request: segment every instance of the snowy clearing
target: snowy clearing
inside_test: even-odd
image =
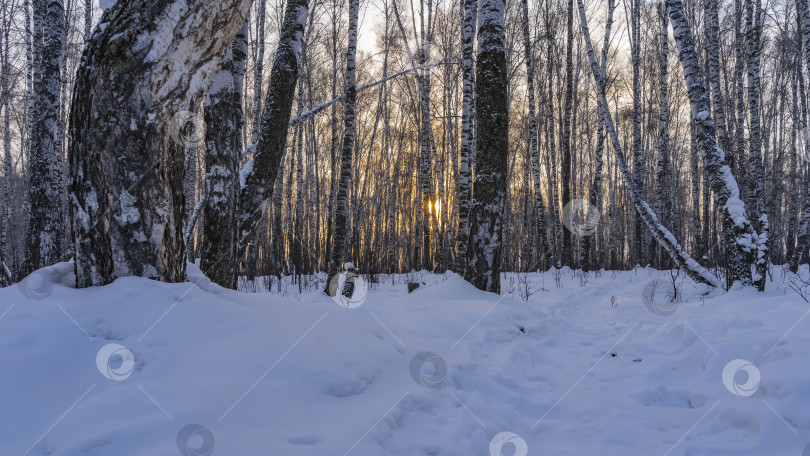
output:
[[[792,289],[780,268],[773,268],[774,281],[763,294],[750,287],[707,299],[686,278],[680,286],[683,301],[672,305],[655,296],[659,307],[644,305],[645,289],[655,278],[671,283],[669,272],[642,270],[582,276],[563,269],[559,289],[552,273],[527,275],[535,292],[526,303],[521,298],[522,275],[506,275],[503,298],[477,290],[454,274],[420,276],[426,284],[408,295],[405,276],[383,277],[360,307],[344,309],[320,291],[248,294],[223,289],[203,279],[197,284],[167,284],[129,276],[103,288],[77,290],[60,284],[45,288],[27,283],[0,291],[0,455],[442,455],[728,455],[804,455],[810,436],[810,306]],[[72,281],[71,265],[60,264],[46,270],[59,284]]]

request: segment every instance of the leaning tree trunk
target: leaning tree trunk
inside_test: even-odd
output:
[[[641,197],[640,188],[636,187],[635,179],[627,164],[617,132],[614,125],[605,94],[605,80],[596,59],[591,42],[583,0],[577,0],[578,4],[582,30],[586,45],[588,55],[597,90],[599,112],[604,122],[615,151],[618,165],[638,216],[650,230],[653,236],[668,253],[675,264],[695,281],[716,287],[721,287],[721,281],[709,271],[694,260],[685,252],[671,232],[660,223],[656,215]]]
[[[247,17],[251,0],[169,0],[165,1],[134,0],[118,2],[103,14],[102,25],[96,29],[87,45],[77,74],[71,115],[69,160],[71,169],[70,212],[76,254],[75,263],[77,286],[84,287],[110,283],[117,277],[135,275],[173,282],[185,281],[183,174],[183,146],[193,139],[184,136],[188,113],[208,88],[210,78]]]
[[[35,28],[34,45],[37,65],[34,71],[34,79],[30,151],[28,164],[29,170],[28,202],[30,213],[22,274],[28,274],[35,270],[58,262],[62,253],[62,240],[65,228],[61,207],[62,195],[61,183],[59,133],[61,76],[64,57],[63,41],[65,24],[62,0],[35,0],[33,5]]]
[[[601,117],[597,116],[597,140],[594,165],[594,175],[590,187],[589,196],[590,202],[594,207],[598,213],[602,213],[603,194],[602,185],[602,177],[603,157],[605,145],[605,134],[604,121]],[[607,9],[607,17],[605,25],[605,32],[601,56],[600,71],[602,78],[607,79],[607,58],[609,51],[611,36],[611,31],[613,20],[613,16],[615,9],[615,0],[608,0]],[[586,271],[590,268],[592,262],[592,253],[599,247],[598,242],[598,232],[591,236],[585,236],[583,249],[585,254],[585,258],[583,262],[583,270]],[[597,258],[597,268],[601,269],[603,265],[601,258]]]
[[[239,257],[245,252],[249,238],[255,232],[264,216],[269,201],[272,197],[279,168],[285,151],[287,134],[298,76],[300,53],[308,9],[308,0],[289,0],[286,6],[278,46],[270,76],[261,123],[261,134],[252,160],[249,167],[250,172],[244,172],[244,184],[239,195],[237,212],[238,224],[238,245],[237,250]]]
[[[507,72],[504,41],[504,0],[482,0],[480,7],[480,26],[478,34],[479,47],[476,68],[477,130],[476,155],[476,170],[473,193],[473,203],[470,219],[470,261],[466,278],[480,290],[500,293],[500,278],[503,210],[507,187],[508,159],[508,121]]]
[[[687,87],[687,91],[696,132],[696,138],[717,204],[721,209],[728,260],[727,284],[730,285],[739,280],[743,285],[752,285],[751,263],[750,259],[752,252],[756,249],[754,242],[756,235],[751,224],[746,215],[745,203],[740,199],[740,192],[737,182],[725,160],[725,154],[718,144],[715,135],[714,125],[711,118],[709,101],[699,66],[692,33],[685,16],[681,0],[666,0],[666,6],[672,24]]]
[[[242,149],[242,131],[244,123],[242,103],[247,52],[248,21],[246,21],[222,62],[220,71],[213,77],[214,83],[208,93],[205,104],[206,140],[205,165],[206,169],[206,193],[205,198],[201,268],[212,281],[224,287],[235,289],[237,284],[236,231],[236,200],[239,181],[237,171],[239,156]]]

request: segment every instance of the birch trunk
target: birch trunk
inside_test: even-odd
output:
[[[574,9],[574,0],[568,0],[567,21],[566,58],[564,112],[560,147],[561,151],[561,170],[562,204],[567,205],[571,199],[571,189],[573,185],[571,169],[572,164],[571,153],[571,122],[573,107],[573,31]],[[571,233],[566,227],[562,232],[562,245],[561,260],[563,266],[574,267],[574,260],[572,256]]]
[[[534,79],[534,57],[530,34],[528,0],[522,0],[523,14],[523,34],[527,79],[527,88],[529,107],[529,149],[531,160],[531,167],[534,186],[534,208],[537,215],[537,221],[538,243],[541,249],[540,254],[540,266],[542,270],[546,270],[546,258],[549,253],[549,247],[546,230],[547,228],[545,206],[542,198],[538,138],[538,130],[536,114]]]
[[[731,143],[727,130],[724,104],[720,81],[721,77],[720,72],[719,54],[720,34],[718,7],[719,0],[704,0],[704,20],[707,40],[706,43],[708,72],[707,77],[711,94],[715,122],[717,130],[717,135],[718,141],[723,150],[730,154],[732,150]]]
[[[344,107],[344,134],[340,164],[340,176],[336,200],[334,236],[332,252],[329,263],[329,270],[330,276],[339,272],[341,264],[347,260],[347,245],[346,241],[348,226],[349,191],[351,184],[351,177],[353,166],[353,152],[356,132],[355,117],[356,89],[356,60],[357,32],[359,8],[359,0],[349,0],[349,9],[348,43],[346,57],[347,62],[345,88],[346,97]]]
[[[662,224],[671,226],[672,221],[669,215],[673,208],[673,202],[669,200],[668,195],[672,195],[670,175],[669,140],[668,57],[669,53],[668,46],[668,17],[665,7],[662,3],[659,7],[659,15],[661,22],[661,28],[659,34],[660,45],[659,64],[659,103],[658,136],[657,144],[658,154],[657,166],[655,211],[660,217]],[[664,260],[660,257],[659,261]]]
[[[222,62],[220,71],[215,74],[205,102],[206,142],[205,160],[206,178],[203,233],[200,267],[213,282],[227,288],[235,289],[237,284],[236,229],[236,201],[239,184],[237,169],[242,143],[242,131],[244,123],[242,101],[248,44],[247,37],[249,24],[246,20]]]
[[[265,214],[269,200],[272,198],[280,166],[284,155],[288,130],[298,75],[300,52],[308,9],[308,0],[289,0],[286,6],[279,42],[271,72],[261,123],[261,133],[249,171],[244,169],[244,182],[238,200],[238,250],[239,257],[245,252],[249,238],[254,234]]]
[[[595,208],[597,213],[601,214],[603,209],[602,205],[603,201],[602,178],[603,156],[605,144],[605,135],[604,120],[597,114],[597,141],[595,155],[594,176],[590,188],[589,195],[591,203]],[[605,32],[601,57],[600,72],[602,78],[607,82],[607,58],[609,50],[614,11],[615,11],[615,0],[608,0],[607,9],[607,17],[605,25]],[[593,251],[600,246],[592,241],[598,236],[598,232],[593,236],[585,236],[583,246],[585,257],[582,267],[590,269],[592,262]],[[597,262],[600,269],[603,265],[603,260],[597,255]]]
[[[740,191],[736,180],[725,160],[725,154],[716,142],[714,125],[711,119],[709,101],[699,68],[692,33],[684,14],[682,0],[666,0],[666,6],[672,24],[687,87],[687,93],[690,101],[692,117],[696,130],[696,137],[700,151],[717,204],[721,209],[728,261],[727,286],[739,281],[744,285],[752,285],[750,256],[756,248],[754,244],[756,237],[752,226],[746,215],[745,205],[740,198]]]
[[[65,24],[62,0],[35,0],[33,7],[35,27],[34,47],[35,65],[30,149],[28,167],[29,178],[28,197],[30,217],[26,239],[25,258],[21,272],[26,275],[37,269],[51,265],[61,260],[62,250],[62,238],[65,232],[65,222],[62,216],[61,162],[60,155],[60,95],[62,67],[64,59],[63,44]]]
[[[653,236],[668,253],[677,266],[681,269],[695,281],[716,287],[722,286],[720,280],[690,257],[683,249],[670,231],[659,222],[657,217],[646,202],[642,199],[638,188],[636,188],[634,177],[627,165],[618,135],[614,126],[605,95],[605,79],[602,75],[592,47],[583,0],[577,0],[582,30],[592,71],[596,84],[600,114],[604,121],[616,155],[618,165],[635,208],[638,215],[651,231]]]
[[[76,255],[75,264],[77,286],[82,287],[108,284],[117,277],[133,275],[173,282],[185,281],[183,174],[183,148],[172,139],[180,136],[172,121],[179,112],[189,110],[207,89],[210,77],[247,16],[250,0],[202,1],[189,5],[180,0],[161,2],[133,0],[117,3],[103,14],[103,27],[96,28],[87,46],[78,72],[71,113],[69,158],[72,178],[69,189],[70,211]]]
[[[641,124],[642,123],[641,108],[640,63],[641,32],[640,15],[640,0],[630,0],[631,38],[632,86],[633,119],[632,138],[633,160],[633,176],[635,187],[643,196],[644,188],[644,166]],[[633,261],[635,265],[646,266],[645,256],[643,251],[642,232],[642,222],[641,217],[635,217],[635,223],[633,231]]]
[[[503,208],[507,190],[508,129],[507,71],[506,64],[504,26],[504,0],[482,0],[480,7],[480,27],[478,33],[479,46],[476,67],[476,82],[477,114],[476,169],[471,216],[471,252],[467,278],[473,285],[482,290],[500,293],[500,280]]]
[[[747,72],[749,116],[749,166],[750,174],[748,179],[749,193],[751,200],[749,209],[754,226],[756,247],[754,260],[755,272],[752,279],[755,286],[761,291],[765,289],[767,270],[769,258],[768,251],[768,243],[769,225],[767,209],[765,203],[765,193],[760,115],[760,72],[761,0],[746,0],[746,26],[748,71]]]
[[[462,0],[462,65],[463,91],[461,133],[461,141],[459,165],[458,200],[458,234],[457,238],[458,252],[457,256],[459,273],[464,274],[468,266],[469,218],[472,192],[471,183],[472,176],[471,163],[475,154],[474,148],[473,119],[474,113],[472,109],[474,93],[473,72],[474,20],[477,4],[476,0]]]
[[[258,143],[261,133],[262,109],[262,95],[263,73],[265,54],[265,38],[266,10],[266,0],[256,0],[256,33],[257,47],[256,58],[254,63],[253,86],[253,129],[252,140],[254,144]]]

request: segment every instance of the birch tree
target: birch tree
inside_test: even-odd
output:
[[[687,88],[687,93],[691,107],[691,114],[695,125],[697,142],[716,202],[721,209],[728,264],[727,286],[739,281],[744,285],[752,285],[751,256],[755,248],[756,235],[751,224],[746,215],[745,205],[740,198],[740,191],[736,180],[725,160],[725,153],[717,143],[714,126],[711,118],[709,101],[700,71],[692,33],[684,14],[682,0],[666,0],[666,6],[672,25]]]
[[[242,130],[244,121],[242,100],[246,68],[248,24],[246,20],[221,64],[221,68],[212,78],[213,82],[205,100],[206,144],[205,157],[206,180],[201,268],[212,281],[225,287],[235,289],[237,280],[236,239],[236,200],[239,184],[237,169],[242,148]]]
[[[469,217],[472,193],[471,178],[472,180],[471,163],[475,154],[474,146],[473,121],[474,113],[473,109],[474,87],[473,80],[474,76],[473,65],[474,56],[473,51],[475,37],[474,32],[474,26],[477,10],[477,2],[473,0],[461,0],[462,10],[462,69],[463,89],[460,156],[459,162],[458,195],[458,233],[457,240],[460,271],[463,275],[468,265],[467,249],[469,241]]]
[[[719,0],[704,0],[704,20],[707,40],[706,41],[708,74],[707,77],[709,84],[708,88],[711,93],[714,121],[716,125],[718,142],[726,153],[730,155],[733,151],[727,129],[723,94],[721,88],[721,81],[719,55],[720,35],[720,27],[718,9]]]
[[[172,137],[172,119],[180,112],[190,110],[206,91],[221,59],[247,17],[250,0],[201,1],[188,4],[180,0],[161,2],[134,0],[118,2],[103,14],[101,26],[94,31],[85,50],[77,77],[71,113],[69,158],[71,173],[69,192],[71,220],[74,238],[76,280],[79,287],[109,284],[117,277],[135,275],[171,282],[185,281],[185,267],[183,177],[183,148]]]
[[[571,169],[572,164],[571,151],[571,121],[573,109],[574,76],[573,71],[573,42],[574,0],[568,0],[567,15],[567,29],[565,67],[565,88],[564,109],[561,140],[560,144],[561,154],[561,171],[562,205],[568,204],[571,199],[572,176]],[[562,231],[562,251],[561,260],[563,266],[574,266],[572,255],[571,234],[567,227]]]
[[[807,252],[810,245],[810,192],[807,192],[803,206],[801,219],[799,223],[796,246],[791,257],[789,266],[791,271],[795,273],[798,272],[798,266],[806,261]],[[799,65],[800,70],[804,65],[810,70],[810,39],[810,8],[808,8],[807,0],[796,0],[799,30],[802,47],[804,54],[799,56]],[[806,142],[807,132],[803,130],[802,135],[805,135],[805,147],[810,147]],[[807,149],[804,151],[798,151],[807,155]],[[802,114],[806,115],[806,108]]]
[[[340,174],[336,202],[333,248],[329,263],[329,269],[330,277],[339,272],[342,262],[348,260],[346,240],[348,225],[349,189],[351,185],[351,177],[353,166],[353,157],[356,129],[355,121],[356,85],[356,66],[357,32],[359,8],[359,0],[349,0],[348,42],[346,56],[346,70],[344,116],[344,133],[342,149],[340,160]]]
[[[760,291],[764,291],[768,264],[768,235],[769,229],[768,214],[764,202],[765,194],[760,115],[760,46],[761,24],[761,0],[746,0],[746,21],[748,102],[749,110],[749,167],[750,173],[748,181],[750,198],[749,209],[753,223],[756,236],[755,241],[756,249],[754,253],[755,273],[753,277],[753,283]]]
[[[18,209],[16,209],[17,193],[15,187],[15,183],[18,174],[12,158],[12,147],[11,112],[13,108],[13,96],[11,84],[12,70],[11,47],[10,40],[12,27],[14,26],[12,18],[16,14],[11,5],[5,4],[3,9],[2,26],[2,41],[0,49],[0,89],[2,96],[2,102],[3,144],[3,160],[5,204],[0,213],[0,255],[4,255],[7,249],[11,251],[10,257],[0,258],[0,269],[0,275],[4,275],[9,285],[14,277],[13,271],[17,270],[19,261],[16,253],[17,237],[14,225]],[[20,145],[21,154],[26,149]],[[23,33],[29,33],[26,28]]]
[[[28,200],[30,215],[26,240],[25,258],[22,273],[28,274],[37,269],[60,261],[62,253],[62,240],[65,230],[65,225],[60,204],[62,197],[60,163],[60,88],[64,50],[64,8],[61,0],[35,0],[33,5],[35,62],[33,95],[30,156],[28,164],[29,174]]]
[[[658,13],[660,20],[659,43],[659,54],[658,58],[659,70],[659,111],[657,149],[658,153],[656,174],[655,209],[663,224],[671,226],[672,220],[669,213],[673,210],[674,202],[671,198],[672,192],[667,192],[671,185],[669,126],[669,88],[668,79],[669,37],[668,32],[669,22],[665,6],[662,2],[658,7]]]
[[[637,190],[643,193],[644,181],[644,164],[641,123],[642,124],[640,75],[641,45],[641,27],[640,6],[641,0],[630,0],[629,5],[630,13],[630,39],[632,74],[632,100],[633,106],[632,111],[633,121],[632,134],[633,168],[634,183]],[[642,223],[641,217],[636,217],[633,233],[633,255],[635,263],[642,266],[647,266],[643,264]]]
[[[523,40],[525,57],[529,111],[529,151],[531,158],[531,163],[534,193],[534,207],[537,215],[539,243],[541,248],[540,256],[544,267],[545,258],[549,251],[546,229],[546,220],[545,210],[541,188],[540,161],[538,138],[538,128],[536,115],[534,62],[533,49],[529,25],[529,15],[528,0],[522,0],[523,16]]]
[[[612,143],[618,165],[638,216],[647,226],[658,243],[667,251],[674,263],[690,277],[697,282],[706,284],[718,288],[721,284],[719,279],[689,256],[677,241],[672,233],[660,223],[648,204],[642,198],[639,190],[635,184],[635,179],[628,166],[609,109],[605,93],[605,83],[594,53],[586,18],[585,10],[582,0],[577,0],[582,31],[586,44],[590,64],[596,84],[599,109]]]
[[[597,141],[595,155],[594,175],[591,184],[589,192],[590,201],[594,206],[597,213],[602,213],[603,194],[602,175],[602,170],[604,161],[605,135],[604,120],[601,116],[597,115]],[[611,32],[615,7],[615,0],[608,0],[607,5],[607,16],[605,24],[605,32],[601,56],[600,71],[601,76],[607,86],[607,60],[611,37]],[[591,261],[593,238],[592,236],[586,236],[584,240],[584,248],[585,258],[583,262],[583,269],[587,270],[590,266]],[[599,265],[601,268],[602,263],[600,258]]]
[[[262,89],[264,68],[265,50],[265,44],[266,6],[266,0],[256,0],[256,15],[255,19],[256,23],[256,54],[254,63],[253,86],[253,93],[254,97],[253,106],[253,130],[252,139],[253,143],[258,143],[261,131],[262,101]]]
[[[268,202],[272,198],[278,172],[285,152],[287,131],[289,126],[300,61],[300,53],[309,4],[307,0],[289,0],[286,6],[279,41],[270,75],[261,123],[261,133],[252,159],[242,171],[244,181],[238,199],[237,219],[238,225],[238,242],[237,253],[241,256],[246,250],[248,241],[255,232],[266,212]]]
[[[502,218],[507,188],[508,156],[508,111],[504,21],[504,0],[484,0],[480,3],[478,40],[479,44],[476,65],[476,168],[473,192],[473,203],[470,218],[470,261],[466,278],[479,289],[500,294],[500,283],[502,236]]]

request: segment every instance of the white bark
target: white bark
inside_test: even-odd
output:
[[[224,54],[245,20],[251,0],[205,0],[189,4],[182,0],[155,2],[148,0],[119,1],[103,14],[101,26],[95,29],[87,46],[77,75],[70,125],[71,142],[69,153],[72,178],[69,190],[71,217],[74,237],[77,286],[82,287],[108,284],[117,277],[135,275],[174,283],[186,280],[185,267],[183,179],[183,145],[176,143],[177,132],[172,136],[172,121],[179,112],[191,110],[206,92]],[[122,62],[122,51],[129,57]]]
[[[648,204],[643,200],[635,183],[634,177],[627,165],[619,138],[614,125],[605,94],[605,83],[592,46],[583,1],[577,0],[582,30],[593,75],[596,83],[600,115],[604,121],[616,155],[618,165],[627,187],[638,215],[651,231],[653,236],[668,253],[677,266],[690,276],[694,281],[721,288],[721,281],[709,271],[691,258],[684,250],[673,235],[667,228],[660,224],[657,217]]]
[[[745,205],[740,198],[740,190],[736,180],[725,160],[725,153],[717,143],[714,126],[711,118],[709,101],[700,71],[692,33],[684,14],[682,0],[667,0],[666,4],[678,48],[691,107],[692,116],[696,131],[696,138],[706,171],[717,203],[722,214],[728,261],[728,285],[740,280],[743,285],[752,285],[750,256],[755,249],[756,235],[747,217]]]

